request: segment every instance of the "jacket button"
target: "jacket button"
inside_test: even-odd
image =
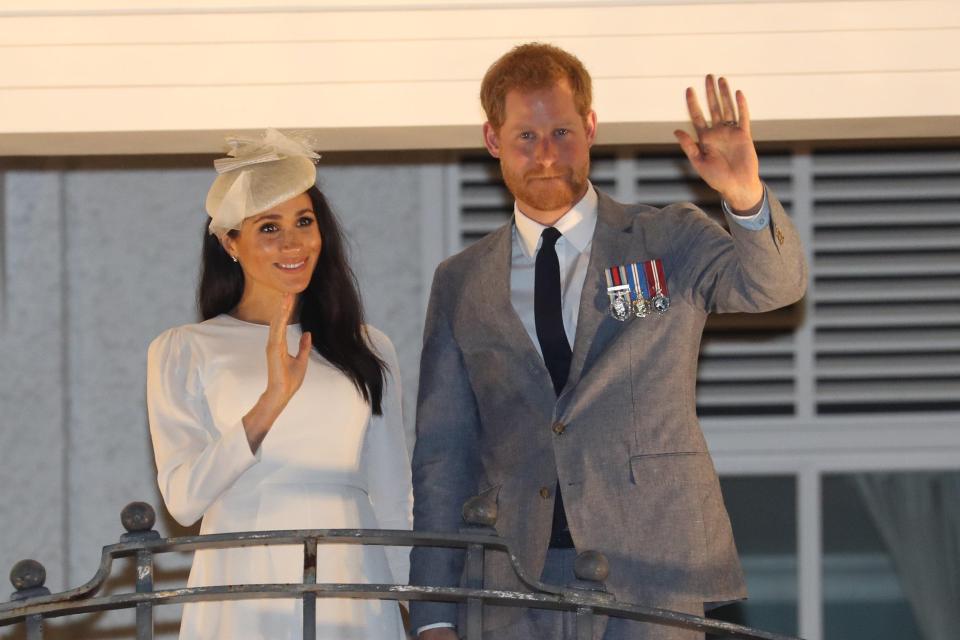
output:
[[[552,431],[557,435],[561,435],[564,431],[566,427],[562,422],[555,422],[552,427]]]
[[[548,488],[549,487],[544,486],[539,489],[539,494],[541,498],[545,499],[549,498],[550,492]]]

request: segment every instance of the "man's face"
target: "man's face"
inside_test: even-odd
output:
[[[576,110],[572,91],[565,79],[548,88],[526,92],[512,90],[507,94],[505,102],[505,120],[497,132],[488,121],[484,126],[484,142],[492,156],[499,159],[504,180],[524,214],[542,224],[551,225],[572,207],[586,192],[590,161],[588,152],[596,136],[596,114],[591,110],[584,119]]]

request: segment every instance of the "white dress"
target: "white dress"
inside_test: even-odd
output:
[[[151,343],[148,356],[148,413],[161,493],[171,515],[186,526],[202,517],[201,534],[284,529],[355,528],[410,529],[412,496],[409,462],[401,416],[398,366],[395,351],[387,336],[372,327],[365,328],[372,348],[388,364],[382,416],[374,416],[351,380],[313,351],[303,383],[268,433],[256,454],[251,453],[241,420],[266,388],[266,345],[269,328],[222,315],[204,322],[170,329]],[[303,630],[300,599],[270,599],[186,604],[179,637],[192,639],[300,639]],[[303,546],[288,545],[196,551],[187,586],[302,582]],[[407,583],[408,548],[319,544],[317,552],[317,583]],[[396,601],[317,598],[317,637],[341,640],[389,640],[405,638]],[[301,334],[298,323],[287,330],[289,351],[295,355]]]

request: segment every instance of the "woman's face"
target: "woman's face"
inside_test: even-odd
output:
[[[307,194],[303,193],[273,208],[244,220],[238,234],[223,236],[223,244],[228,253],[237,258],[243,270],[245,279],[245,296],[250,295],[281,293],[300,293],[308,286],[322,249],[322,240],[312,202]]]

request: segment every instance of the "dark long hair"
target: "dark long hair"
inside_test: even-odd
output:
[[[348,264],[342,233],[327,200],[317,187],[313,186],[308,190],[322,239],[322,249],[309,284],[300,296],[299,317],[302,330],[311,332],[313,348],[328,361],[350,378],[376,415],[381,415],[385,364],[370,348],[363,331],[363,313],[355,275]],[[244,277],[240,265],[232,261],[216,236],[206,232],[203,245],[200,281],[198,289],[198,305],[201,317],[205,320],[233,310],[241,300],[244,287]]]

